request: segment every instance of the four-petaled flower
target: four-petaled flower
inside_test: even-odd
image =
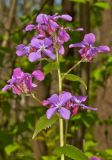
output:
[[[54,94],[49,98],[48,99],[43,101],[43,105],[46,106],[46,105],[50,105],[50,107],[47,111],[46,114],[48,119],[49,119],[53,116],[56,111],[60,114],[61,117],[65,119],[69,119],[70,117],[70,112],[69,110],[65,108],[66,104],[71,98],[72,97],[71,93],[67,92],[63,92],[63,93],[59,95],[55,94]]]
[[[46,57],[46,56],[54,60],[56,56],[55,55],[53,52],[54,52],[53,43],[52,38],[51,37],[47,38],[43,38],[43,36],[42,35],[38,35],[38,36],[33,37],[33,39],[32,39],[30,44],[27,46],[26,46],[22,44],[18,45],[16,48],[16,54],[19,56],[28,56],[29,61],[31,62],[35,62],[36,60],[40,60],[42,58]]]
[[[87,109],[92,110],[97,110],[97,108],[93,108],[85,105],[85,104],[82,103],[85,102],[87,98],[87,96],[73,96],[71,99],[71,106],[73,109],[73,113],[74,115],[77,114],[79,108],[83,109],[83,110]]]
[[[96,54],[102,52],[109,52],[110,50],[111,49],[107,46],[101,46],[95,47],[94,44],[96,39],[94,34],[92,33],[88,33],[90,34],[85,34],[84,38],[82,42],[69,45],[69,48],[78,47],[83,48],[79,50],[79,52],[82,58],[86,60],[87,61],[91,61]]]
[[[12,77],[9,81],[8,79],[8,85],[7,85],[1,90],[4,92],[11,88],[12,88],[12,92],[15,94],[20,95],[23,93],[25,93],[26,94],[31,92],[33,88],[37,87],[37,85],[33,83],[32,84],[32,79],[33,77],[39,81],[40,81],[44,80],[44,76],[43,72],[39,71],[41,70],[36,70],[31,73],[33,74],[25,73],[19,68],[15,68],[17,69],[14,69]]]
[[[53,42],[51,38],[40,39],[34,38],[32,39],[30,44],[33,49],[33,50],[29,55],[29,59],[32,63],[33,62],[42,58],[43,57],[47,56],[52,59],[54,60],[55,58],[55,54],[53,52]]]

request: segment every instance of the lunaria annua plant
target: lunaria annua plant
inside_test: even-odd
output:
[[[61,156],[61,160],[65,160],[65,155],[73,159],[84,160],[89,159],[85,155],[76,148],[70,145],[66,145],[64,141],[65,140],[64,129],[64,119],[67,124],[67,120],[72,116],[76,115],[79,109],[86,110],[98,110],[95,108],[89,107],[84,104],[87,98],[88,97],[80,95],[78,96],[73,94],[67,91],[63,91],[62,84],[65,77],[75,68],[82,62],[92,62],[93,58],[98,54],[102,52],[109,52],[110,50],[108,46],[95,46],[94,44],[96,39],[94,34],[92,33],[85,34],[83,39],[80,43],[70,44],[69,48],[75,47],[79,47],[79,52],[81,59],[65,73],[62,74],[60,68],[60,56],[64,56],[65,51],[64,50],[64,44],[70,40],[70,36],[67,31],[82,31],[82,28],[74,29],[68,27],[64,27],[59,24],[58,21],[60,19],[64,21],[72,21],[72,17],[69,15],[59,15],[57,14],[53,15],[39,14],[36,18],[36,24],[28,24],[23,31],[28,32],[35,30],[34,35],[28,45],[20,44],[16,47],[16,54],[21,57],[26,56],[31,63],[38,61],[45,60],[49,63],[49,61],[54,61],[57,63],[58,81],[58,93],[53,94],[48,98],[42,102],[39,99],[39,101],[43,106],[47,106],[48,108],[46,112],[46,116],[41,117],[37,123],[36,129],[34,133],[33,138],[43,129],[47,128],[56,122],[57,119],[59,119],[60,135],[60,147],[56,149],[56,153]],[[38,100],[33,93],[33,88],[38,87],[37,85],[33,83],[33,79],[35,79],[39,82],[44,80],[45,77],[43,72],[40,70],[34,70],[31,74],[23,72],[20,68],[16,68],[13,72],[12,79],[8,80],[8,84],[2,89],[3,92],[8,89],[12,89],[12,92],[20,96],[22,94],[30,95],[34,98]],[[99,158],[92,157],[91,160]]]

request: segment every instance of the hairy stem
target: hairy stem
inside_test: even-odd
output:
[[[60,67],[59,57],[58,53],[58,49],[57,48],[59,47],[56,46],[55,48],[56,52],[56,56],[58,68],[58,81],[59,91],[59,95],[62,91],[62,81]],[[64,120],[61,118],[59,118],[60,134],[60,147],[63,147],[64,145]],[[64,160],[64,156],[62,153],[61,158],[61,160]]]

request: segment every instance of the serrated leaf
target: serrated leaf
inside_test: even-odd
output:
[[[108,2],[97,2],[94,4],[97,8],[98,7],[102,9],[109,9],[110,7]]]
[[[43,116],[38,120],[36,124],[36,128],[33,135],[32,139],[34,139],[41,131],[46,129],[52,126],[58,119],[57,115],[53,116],[51,119],[47,119],[46,115]]]
[[[58,67],[56,62],[49,62],[49,63],[45,65],[43,69],[45,74],[51,73],[52,71],[57,69]]]
[[[55,151],[55,155],[56,154],[60,156],[62,154],[63,154],[68,157],[74,160],[88,160],[88,159],[82,151],[81,151],[77,148],[71,145],[65,145],[67,146],[57,148]]]
[[[86,82],[85,84],[84,79],[83,81],[80,77],[73,74],[68,74],[63,77],[66,79],[72,81],[77,81],[81,83],[85,88],[86,89],[87,89]]]

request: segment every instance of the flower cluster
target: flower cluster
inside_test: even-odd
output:
[[[21,93],[27,94],[31,92],[33,88],[37,87],[37,85],[32,82],[33,76],[36,80],[40,81],[44,80],[44,75],[42,71],[38,70],[33,71],[32,74],[26,73],[23,72],[20,68],[16,68],[15,70],[14,68],[13,74],[10,80],[8,80],[8,85],[7,85],[1,90],[4,92],[9,89],[11,88],[13,93],[19,95],[23,94]]]
[[[64,54],[64,46],[63,48],[64,43],[68,41],[70,38],[69,34],[65,31],[69,29],[70,28],[65,28],[59,25],[57,22],[58,19],[63,19],[67,21],[71,21],[72,19],[72,17],[68,15],[54,15],[52,16],[44,14],[39,14],[36,18],[36,25],[32,24],[27,25],[25,29],[25,31],[30,31],[35,30],[39,33],[33,37],[31,41],[27,46],[23,44],[18,45],[16,49],[17,49],[16,54],[19,56],[28,56],[28,58],[30,62],[34,62],[43,58],[47,56],[48,57],[53,60],[56,58],[54,51],[54,40],[59,47],[59,54]],[[58,36],[56,38],[54,34],[55,33],[57,33]]]
[[[46,114],[48,119],[49,119],[56,113],[54,112],[58,112],[61,117],[67,120],[67,119],[71,118],[70,117],[72,111],[72,114],[75,114],[73,115],[77,114],[79,108],[83,109],[83,110],[85,109],[96,110],[98,109],[87,106],[84,104],[82,103],[86,101],[87,97],[83,96],[73,96],[71,93],[67,92],[63,92],[59,95],[55,94],[51,95],[51,97],[46,100],[43,101],[43,105],[46,106],[50,105],[49,106],[51,107],[47,110]]]
[[[63,55],[64,53],[64,43],[70,40],[70,36],[67,31],[70,30],[74,31],[71,28],[62,26],[58,23],[58,20],[61,19],[67,21],[71,21],[72,17],[68,15],[64,14],[65,15],[59,15],[57,14],[53,15],[39,14],[36,18],[36,24],[28,24],[25,28],[25,32],[34,30],[36,33],[31,39],[29,44],[28,45],[20,44],[16,47],[16,54],[21,57],[22,56],[27,56],[30,62],[34,62],[40,60],[44,58],[46,59],[46,57],[52,59],[50,60],[55,60],[56,58],[56,49],[58,53],[58,54]],[[43,101],[43,105],[46,106],[50,105],[50,107],[47,111],[47,118],[50,119],[54,114],[56,111],[62,118],[67,119],[69,119],[71,114],[71,113],[75,115],[78,112],[79,108],[83,109],[87,109],[96,110],[96,108],[92,108],[83,104],[86,100],[87,97],[83,96],[73,96],[71,93],[67,92],[62,92],[60,95],[54,94],[49,98],[48,99]],[[14,94],[21,95],[22,93],[26,94],[32,92],[32,89],[36,87],[37,85],[32,82],[34,77],[37,81],[41,81],[44,80],[44,74],[42,71],[38,70],[33,71],[32,74],[26,73],[23,72],[20,68],[16,68],[13,72],[12,79],[8,80],[8,84],[1,91],[5,91],[11,88]],[[110,51],[109,47],[107,46],[100,46],[96,47],[94,46],[95,40],[95,35],[92,33],[90,33],[85,35],[83,41],[79,43],[69,45],[69,48],[76,47],[80,47],[79,53],[84,60],[90,62],[97,53]],[[77,31],[82,31],[83,29],[78,27]]]

